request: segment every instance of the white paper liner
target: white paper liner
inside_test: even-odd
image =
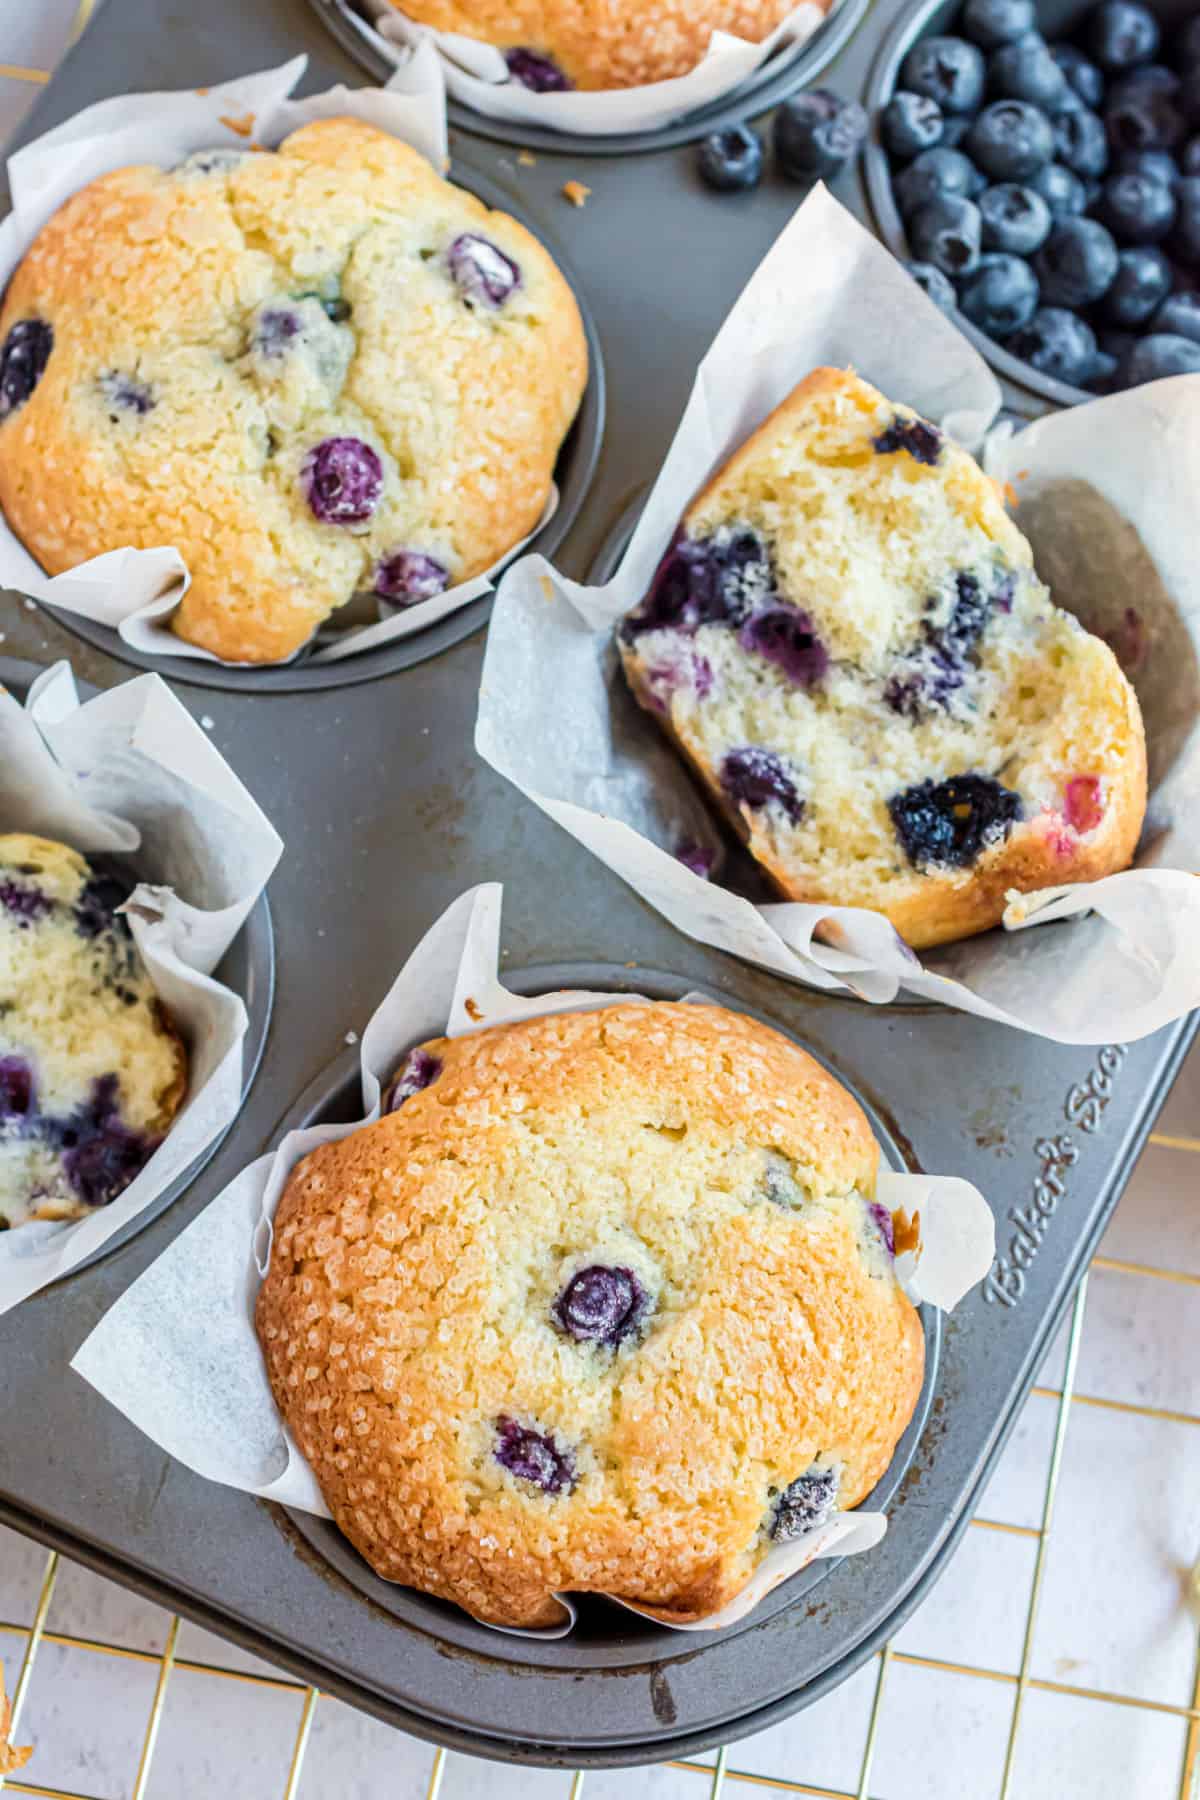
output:
[[[348,115],[387,131],[419,151],[439,170],[446,168],[448,143],[441,66],[433,45],[425,44],[406,57],[384,89],[338,87],[300,101],[287,98],[304,73],[308,58],[302,55],[277,68],[200,91],[148,93],[98,102],[17,152],[8,163],[13,210],[0,226],[0,292],[46,222],[73,193],[105,173],[131,164],[152,163],[169,168],[195,151],[216,147],[244,149],[252,142],[273,148],[298,127],[318,119]],[[242,667],[280,666],[233,664],[177,636],[168,625],[191,581],[183,557],[172,547],[115,549],[49,578],[0,516],[0,584],[115,630],[125,644],[139,653]],[[493,576],[531,540],[527,538],[485,572],[438,595],[402,609],[380,605],[380,621],[358,629],[338,629],[336,611],[313,643],[283,661],[332,662],[418,633],[491,590]],[[541,531],[557,511],[558,493],[553,488],[534,534]]]
[[[807,41],[828,15],[810,0],[796,6],[770,35],[758,43],[716,30],[701,61],[686,75],[626,89],[535,93],[511,79],[503,53],[492,45],[460,34],[438,32],[407,17],[384,0],[368,0],[376,30],[355,15],[347,0],[341,0],[340,11],[368,36],[376,49],[401,68],[406,54],[432,44],[441,59],[447,90],[454,99],[486,116],[512,123],[535,125],[568,134],[611,136],[658,129],[727,95],[776,54],[795,49]]]
[[[131,931],[156,990],[188,1046],[188,1093],[163,1143],[117,1200],[78,1221],[35,1221],[0,1234],[0,1314],[78,1265],[144,1209],[230,1125],[240,1108],[246,1011],[240,997],[210,977],[257,900],[282,851],[282,841],[208,738],[157,675],[139,676],[80,705],[70,667],[62,661],[37,678],[23,707],[0,687],[0,832],[27,831],[68,843],[83,854],[136,852],[142,879],[126,905]]]
[[[281,1193],[296,1162],[317,1145],[342,1139],[378,1117],[381,1090],[412,1045],[439,1035],[461,1036],[517,1019],[610,1006],[639,996],[567,989],[526,998],[508,992],[498,980],[501,886],[487,883],[460,895],[419,943],[361,1035],[360,1056],[364,1117],[353,1124],[316,1126],[287,1134],[276,1150],[248,1166],[131,1286],[81,1346],[70,1366],[155,1442],[196,1474],[325,1518],[331,1517],[310,1468],[275,1408],[254,1327],[254,1302],[270,1253],[271,1223]],[[952,1178],[887,1173],[880,1177],[880,1198],[887,1206],[921,1214],[921,1248],[897,1274],[913,1301],[950,1306],[982,1278],[992,1263],[995,1230],[988,1204],[969,1184]],[[871,1547],[887,1528],[884,1516],[854,1511],[799,1540],[773,1547],[759,1566],[748,1591],[702,1625],[671,1628],[712,1630],[744,1616],[768,1591],[816,1557],[849,1554]],[[562,1595],[565,1617],[561,1627],[515,1635],[559,1636],[572,1629],[576,1611]]]
[[[600,588],[571,583],[535,554],[512,566],[500,586],[489,631],[476,732],[478,752],[686,935],[813,986],[885,1003],[904,990],[1060,1041],[1086,1044],[1142,1038],[1200,1002],[1200,804],[1200,564],[1195,557],[1195,498],[1200,489],[1200,376],[1165,380],[1047,417],[1017,435],[993,426],[1001,394],[985,363],[882,246],[820,187],[785,229],[737,301],[699,370],[686,411],[616,576]],[[674,852],[686,841],[718,849],[721,836],[681,761],[626,691],[612,639],[615,622],[643,596],[689,502],[712,474],[812,367],[852,365],[882,390],[943,424],[1020,495],[1019,521],[1056,599],[1098,632],[1119,638],[1132,606],[1143,641],[1140,665],[1131,670],[1146,720],[1151,776],[1150,807],[1135,870],[1014,900],[999,931],[930,953],[923,965],[882,916],[860,908],[791,903],[756,905],[683,867]],[[1093,914],[1060,931],[1022,929],[1080,913]]]

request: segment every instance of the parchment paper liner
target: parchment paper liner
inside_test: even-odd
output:
[[[190,1066],[187,1096],[162,1144],[119,1198],[78,1221],[35,1221],[0,1234],[0,1314],[78,1265],[159,1196],[233,1120],[240,1109],[246,1012],[241,998],[211,976],[255,903],[282,852],[282,841],[207,736],[157,675],[139,676],[80,705],[70,665],[61,661],[36,679],[23,707],[0,687],[0,832],[29,831],[67,843],[84,854],[138,853],[139,869],[152,879],[140,881],[123,909],[155,988],[187,1044]]]
[[[320,1125],[287,1134],[278,1148],[247,1167],[124,1294],[79,1349],[71,1366],[163,1449],[206,1478],[327,1518],[329,1513],[310,1468],[275,1408],[252,1321],[255,1297],[269,1257],[271,1224],[280,1194],[296,1161],[317,1145],[343,1138],[379,1116],[381,1089],[413,1044],[437,1035],[465,1035],[500,1023],[558,1012],[600,1008],[638,996],[566,990],[525,998],[507,992],[497,978],[502,887],[487,883],[460,895],[417,946],[361,1036],[364,1119],[354,1124]],[[879,1177],[878,1197],[885,1206],[920,1214],[920,1249],[897,1259],[897,1273],[910,1297],[949,1309],[987,1272],[994,1252],[992,1213],[978,1191],[958,1178],[888,1173]],[[748,1585],[726,1609],[698,1624],[670,1628],[717,1630],[743,1617],[776,1585],[817,1557],[855,1553],[877,1543],[887,1526],[884,1515],[849,1511],[803,1539],[771,1548]],[[566,1617],[560,1628],[514,1635],[560,1636],[572,1629],[576,1614],[570,1599],[561,1596]]]
[[[988,366],[891,257],[823,188],[814,189],[746,286],[700,367],[686,411],[617,573],[604,587],[583,587],[532,554],[509,569],[496,596],[483,671],[476,734],[477,751],[687,935],[819,988],[890,1002],[902,989],[1066,1043],[1139,1039],[1200,1004],[1200,849],[1200,565],[1195,554],[1195,506],[1200,487],[1200,376],[1162,381],[1045,418],[1017,434],[995,422],[1002,396]],[[612,640],[615,621],[643,595],[689,501],[728,456],[814,366],[854,366],[886,394],[941,422],[1019,496],[1018,518],[1057,601],[1116,643],[1135,635],[1133,677],[1146,719],[1151,779],[1150,810],[1133,872],[1014,898],[1000,931],[916,958],[883,917],[861,908],[789,903],[756,905],[682,866],[673,852],[685,841],[720,851],[720,831],[679,758],[627,692]],[[1021,929],[1085,913],[1068,931]]]
[[[272,148],[298,127],[318,119],[348,115],[387,131],[421,152],[440,171],[448,166],[445,97],[440,62],[432,45],[425,44],[404,60],[384,89],[337,87],[297,102],[287,98],[304,73],[308,58],[302,55],[273,70],[238,78],[211,89],[148,93],[98,102],[16,152],[7,164],[13,210],[0,226],[0,293],[43,225],[72,194],[103,174],[131,164],[152,163],[169,168],[197,150],[219,147],[246,150],[251,144]],[[113,549],[54,578],[47,575],[0,515],[0,584],[116,630],[125,644],[142,653],[241,667],[269,667],[281,664],[233,664],[175,635],[168,623],[191,582],[185,561],[173,547]],[[417,633],[492,590],[492,577],[532,539],[527,537],[483,574],[406,608],[378,604],[379,621],[359,628],[337,628],[337,610],[308,645],[284,661],[332,662]],[[535,533],[541,531],[558,509],[558,491],[553,486]]]

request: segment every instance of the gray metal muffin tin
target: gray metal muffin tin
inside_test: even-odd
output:
[[[479,1754],[554,1765],[616,1765],[680,1756],[756,1730],[827,1692],[894,1630],[945,1565],[1196,1027],[1185,1021],[1129,1048],[1066,1049],[928,1005],[879,1008],[809,992],[685,940],[473,755],[472,734],[483,639],[479,632],[406,669],[352,686],[279,692],[181,662],[167,676],[280,829],[288,849],[271,886],[279,962],[275,1014],[258,1078],[229,1140],[178,1201],[115,1252],[0,1320],[0,1357],[13,1414],[39,1427],[0,1436],[0,1517],[408,1731]],[[162,1454],[66,1369],[74,1350],[120,1293],[284,1123],[356,1106],[347,1033],[359,1031],[418,938],[458,892],[485,878],[505,881],[504,964],[520,987],[627,984],[660,995],[695,986],[774,1021],[834,1068],[867,1104],[885,1145],[909,1167],[959,1173],[976,1182],[996,1208],[1000,1256],[993,1277],[931,1335],[930,1403],[888,1474],[890,1533],[873,1553],[807,1572],[726,1635],[669,1633],[599,1601],[584,1601],[577,1635],[551,1643],[501,1637],[413,1593],[380,1587],[328,1529],[197,1478]],[[580,576],[614,545],[661,462],[701,355],[747,277],[801,197],[774,175],[752,197],[720,198],[701,189],[688,147],[592,156],[574,143],[521,165],[513,147],[458,130],[453,151],[559,242],[595,315],[606,358],[609,410],[597,471],[558,560]],[[96,99],[127,88],[209,83],[310,51],[309,88],[356,75],[305,0],[220,0],[165,12],[156,0],[110,0],[44,95],[24,134],[32,137]],[[60,621],[9,602],[6,649],[41,663],[69,654],[80,677],[106,687],[129,671]],[[873,56],[899,7],[881,0],[825,77],[843,91],[865,95]],[[854,173],[836,191],[869,220],[864,186]],[[1008,382],[1006,401],[1029,416],[1045,401]],[[582,212],[558,198],[570,178],[594,190]]]

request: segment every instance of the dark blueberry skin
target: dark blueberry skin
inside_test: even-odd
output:
[[[1097,221],[1085,217],[1060,220],[1034,260],[1034,268],[1040,284],[1042,297],[1047,305],[1074,308],[1090,305],[1101,299],[1114,279],[1118,268],[1117,246],[1108,230]]]
[[[399,604],[410,605],[433,597],[445,591],[450,583],[449,571],[436,559],[423,552],[402,547],[390,553],[377,564],[373,577],[372,591]]]
[[[930,263],[953,280],[970,273],[978,265],[981,239],[981,217],[973,202],[961,197],[946,197],[921,206],[908,224],[909,240],[917,260]]]
[[[43,373],[53,348],[54,338],[53,328],[48,322],[32,318],[17,321],[10,329],[0,350],[0,422],[29,400]]]
[[[1175,96],[1176,105],[1187,130],[1193,131],[1200,126],[1200,68],[1193,68],[1183,77]]]
[[[1033,175],[1053,158],[1054,136],[1050,121],[1039,109],[1022,100],[999,100],[986,107],[973,123],[964,141],[964,146],[977,165],[993,182],[1022,181]]]
[[[377,452],[362,440],[351,437],[334,437],[323,441],[308,452],[301,467],[301,485],[311,511],[320,522],[340,526],[364,522],[371,517],[378,505],[383,492],[383,467]]]
[[[1177,191],[1177,221],[1170,248],[1177,259],[1192,268],[1200,268],[1200,176],[1186,176],[1180,180]]]
[[[1183,174],[1190,172],[1169,151],[1159,150],[1128,149],[1117,152],[1111,165],[1113,174],[1139,174],[1156,180],[1173,189]]]
[[[763,145],[757,134],[744,124],[737,124],[705,137],[701,144],[698,159],[699,174],[706,185],[718,192],[743,192],[755,188],[761,180],[763,169]]]
[[[1093,358],[1091,370],[1084,384],[1090,392],[1099,395],[1104,395],[1117,391],[1119,387],[1120,358],[1098,348]]]
[[[720,766],[720,785],[735,806],[745,806],[753,812],[777,806],[793,825],[798,825],[804,816],[805,802],[799,794],[793,774],[779,755],[756,746],[748,746],[727,752]]]
[[[908,159],[939,144],[943,135],[945,121],[938,103],[930,97],[906,91],[895,92],[881,114],[880,126],[882,142],[893,157]]]
[[[998,97],[1025,100],[1051,114],[1069,104],[1069,87],[1065,76],[1043,39],[1034,32],[997,50],[987,60],[987,83],[989,92]]]
[[[496,1420],[495,1460],[511,1474],[546,1493],[556,1495],[573,1489],[577,1478],[574,1458],[569,1449],[559,1445],[552,1436],[522,1426],[510,1417],[502,1416]]]
[[[935,466],[940,458],[945,438],[939,429],[923,419],[896,416],[882,432],[872,439],[872,446],[876,453],[884,455],[906,452],[919,462],[927,466]]]
[[[901,67],[900,87],[933,98],[945,113],[972,113],[977,109],[983,97],[985,83],[985,65],[983,56],[977,47],[960,38],[947,36],[935,36],[921,39],[908,53]]]
[[[505,59],[511,79],[532,92],[540,93],[568,91],[574,85],[553,59],[545,54],[522,46],[505,51]]]
[[[68,1118],[43,1121],[44,1136],[63,1153],[64,1172],[82,1202],[96,1208],[111,1203],[139,1173],[157,1144],[124,1126],[119,1113],[119,1080],[116,1074],[107,1074],[94,1081],[90,1098]]]
[[[148,384],[133,376],[117,371],[110,371],[99,377],[99,384],[105,400],[111,410],[110,415],[116,423],[122,416],[144,416],[154,408],[157,402],[152,389]]]
[[[517,265],[490,240],[480,234],[466,233],[454,239],[447,253],[447,261],[451,276],[466,304],[493,310],[502,306],[521,285],[521,274]]]
[[[1016,331],[1006,347],[1045,375],[1073,385],[1083,385],[1091,371],[1097,348],[1095,336],[1090,326],[1074,312],[1060,307],[1045,307],[1038,310],[1028,324]]]
[[[1152,318],[1152,332],[1186,338],[1200,344],[1200,296],[1187,290],[1167,295]]]
[[[956,308],[956,294],[952,283],[942,271],[928,262],[908,261],[904,266],[911,277],[938,309],[949,316]]]
[[[971,119],[969,115],[955,114],[945,118],[940,144],[946,148],[959,148],[971,124]]]
[[[32,1070],[24,1059],[15,1055],[0,1056],[0,1124],[15,1118],[27,1118],[35,1109],[35,1086]]]
[[[1023,816],[1020,797],[991,778],[974,772],[936,782],[928,780],[895,795],[887,804],[903,852],[914,867],[967,867],[974,863],[984,848],[1006,838],[1015,822]]]
[[[1038,282],[1028,262],[1021,257],[1006,253],[988,253],[982,256],[976,270],[962,281],[959,291],[959,307],[964,316],[990,337],[1002,341],[1028,321],[1037,309],[1039,295]]]
[[[1178,173],[1185,176],[1200,175],[1200,134],[1189,139],[1180,152],[1178,159]]]
[[[1187,71],[1200,63],[1200,14],[1193,14],[1179,29],[1175,36],[1172,46],[1177,64],[1180,69]]]
[[[577,1273],[555,1301],[552,1310],[556,1321],[564,1333],[578,1342],[593,1343],[613,1348],[639,1331],[650,1303],[649,1295],[632,1270],[626,1267],[594,1265]]]
[[[770,1536],[777,1541],[786,1541],[797,1538],[824,1523],[832,1512],[839,1482],[838,1470],[831,1468],[814,1468],[791,1483],[777,1498],[770,1527]]]
[[[1175,191],[1154,177],[1135,173],[1111,175],[1106,182],[1096,209],[1098,218],[1121,244],[1146,245],[1160,242],[1167,237],[1175,221],[1177,207]]]
[[[876,1202],[867,1202],[867,1211],[879,1233],[889,1254],[895,1256],[894,1218],[891,1212],[884,1206]]]
[[[1088,107],[1098,110],[1104,95],[1104,78],[1098,67],[1078,49],[1071,45],[1061,44],[1051,46],[1050,52],[1074,94]]]
[[[1053,222],[1050,208],[1044,197],[1033,188],[1018,184],[1001,184],[985,191],[977,202],[982,220],[982,244],[985,249],[1026,257],[1032,255],[1049,235]]]
[[[389,1088],[384,1092],[381,1108],[382,1114],[389,1114],[397,1110],[407,1100],[431,1085],[442,1072],[443,1065],[440,1059],[422,1048],[417,1048],[409,1053]]]
[[[1122,366],[1121,375],[1125,384],[1132,386],[1143,382],[1200,372],[1200,342],[1181,336],[1156,332],[1142,338],[1134,344]]]
[[[724,541],[715,537],[699,541],[678,536],[660,565],[650,591],[643,603],[623,620],[618,631],[623,642],[632,643],[644,632],[668,628],[694,633],[703,624],[740,625],[751,613],[775,595],[775,583],[767,547],[756,531],[747,526],[733,530]]]
[[[5,879],[0,881],[0,907],[15,920],[18,927],[24,929],[49,913],[54,904],[50,897],[38,887],[21,882]]]
[[[937,200],[961,197],[972,198],[979,191],[980,175],[968,157],[960,151],[939,146],[920,153],[908,167],[895,178],[894,187],[898,208],[906,218],[923,206]]]
[[[1080,104],[1077,108],[1058,112],[1052,121],[1056,159],[1086,181],[1100,178],[1108,167],[1108,141],[1104,123],[1098,115]]]
[[[1108,140],[1114,150],[1145,149],[1170,150],[1186,135],[1184,119],[1171,93],[1152,86],[1136,86],[1122,96],[1111,98],[1104,114],[1104,123]]]
[[[788,605],[778,605],[752,614],[738,630],[738,641],[743,649],[760,655],[780,669],[793,684],[806,690],[818,685],[829,667],[828,652],[817,636],[812,619],[805,611]]]
[[[1118,328],[1128,330],[1144,324],[1169,295],[1173,278],[1170,265],[1161,251],[1149,246],[1121,250],[1117,274],[1101,305],[1102,317]]]
[[[1085,31],[1086,47],[1096,63],[1107,72],[1120,72],[1151,61],[1158,49],[1161,36],[1157,20],[1149,9],[1133,0],[1105,0],[1089,14]]]
[[[962,15],[962,27],[967,37],[986,51],[1016,41],[1036,30],[1036,11],[1032,0],[966,0]]]
[[[1057,219],[1081,215],[1087,205],[1087,194],[1083,183],[1075,173],[1059,163],[1049,163],[1029,178],[1028,184],[1045,199],[1053,217]]]
[[[773,128],[773,141],[778,165],[784,174],[794,180],[832,179],[859,153],[866,139],[868,124],[866,113],[858,103],[846,100],[826,89],[815,89],[784,102],[777,111]]]
[[[128,929],[124,918],[116,916],[116,908],[129,898],[130,885],[110,875],[95,873],[86,885],[75,907],[76,930],[85,938],[94,939],[106,930],[128,935]]]

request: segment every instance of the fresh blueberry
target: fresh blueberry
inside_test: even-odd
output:
[[[1108,165],[1108,141],[1104,123],[1098,115],[1081,104],[1077,108],[1057,113],[1052,122],[1056,159],[1085,180],[1100,178]]]
[[[966,0],[962,15],[962,26],[968,38],[986,50],[1016,41],[1036,29],[1036,12],[1033,0]]]
[[[880,124],[882,142],[893,156],[906,159],[935,146],[941,141],[944,129],[944,119],[938,103],[929,96],[900,90],[894,94],[883,111]]]
[[[0,350],[0,422],[29,400],[43,373],[54,345],[54,330],[48,322],[35,318],[18,320],[10,329]]]
[[[1168,235],[1174,223],[1177,208],[1174,191],[1155,177],[1134,173],[1112,175],[1106,182],[1097,207],[1097,216],[1120,243],[1142,245],[1160,242]]]
[[[1058,163],[1049,163],[1029,177],[1028,184],[1045,199],[1053,218],[1058,219],[1082,214],[1088,201],[1083,182],[1073,171]]]
[[[946,197],[929,202],[915,213],[908,226],[909,239],[917,261],[929,262],[953,279],[969,273],[977,266],[980,252],[981,222],[979,211],[972,201],[959,197]]]
[[[1058,222],[1033,261],[1044,301],[1051,307],[1080,307],[1092,304],[1103,296],[1115,277],[1118,265],[1118,250],[1109,231],[1097,221],[1086,218],[1069,218]]]
[[[1172,47],[1174,51],[1176,65],[1185,72],[1200,63],[1200,14],[1193,13],[1180,27],[1175,36]]]
[[[1087,49],[1100,67],[1109,72],[1123,71],[1151,61],[1159,46],[1160,32],[1158,21],[1148,7],[1131,0],[1103,0],[1089,15],[1085,30]]]
[[[440,1059],[422,1048],[416,1048],[409,1053],[389,1088],[384,1092],[381,1111],[385,1114],[393,1113],[408,1099],[431,1085],[442,1072],[443,1065]]]
[[[555,1319],[566,1334],[577,1341],[615,1347],[639,1330],[649,1305],[649,1296],[633,1271],[625,1266],[592,1265],[576,1274],[555,1301],[552,1309]]]
[[[769,1531],[772,1538],[779,1542],[797,1538],[825,1523],[833,1510],[839,1481],[838,1471],[832,1467],[813,1468],[791,1483],[776,1499]]]
[[[982,178],[968,156],[960,151],[939,146],[921,153],[895,178],[894,191],[899,210],[905,218],[931,202],[952,197],[973,198],[980,188]]]
[[[885,455],[906,452],[919,462],[927,466],[935,466],[939,460],[944,444],[944,436],[939,429],[923,419],[902,417],[897,414],[884,430],[872,439],[872,447],[878,454]]]
[[[908,261],[904,265],[908,273],[927,296],[943,312],[950,315],[956,307],[956,297],[953,285],[943,272],[930,263],[921,261]]]
[[[1104,122],[1108,141],[1114,150],[1144,149],[1151,150],[1170,150],[1185,134],[1184,120],[1172,94],[1154,86],[1135,86],[1121,96],[1114,94],[1105,109]]]
[[[1190,268],[1200,267],[1200,176],[1185,176],[1178,185],[1177,192],[1178,207],[1176,225],[1170,248],[1175,257]]]
[[[558,1494],[573,1488],[577,1479],[575,1461],[570,1450],[558,1444],[553,1436],[522,1426],[509,1416],[500,1416],[496,1421],[495,1459],[511,1474],[550,1494]]]
[[[1200,295],[1189,291],[1180,291],[1171,294],[1162,302],[1152,319],[1151,328],[1154,333],[1183,337],[1200,344]]]
[[[1094,63],[1075,47],[1067,44],[1051,45],[1051,54],[1075,95],[1089,108],[1098,109],[1104,96],[1104,77]]]
[[[985,249],[1000,251],[1019,256],[1030,256],[1042,245],[1052,228],[1052,215],[1048,203],[1036,189],[1018,184],[1002,184],[985,190],[977,202],[982,220],[982,243]]]
[[[940,143],[944,148],[958,148],[964,139],[972,121],[970,115],[956,114],[945,117]]]
[[[914,867],[968,867],[985,848],[1008,837],[1014,823],[1023,816],[1020,797],[987,775],[968,773],[938,782],[927,780],[901,792],[888,801],[888,809],[905,855]]]
[[[35,1093],[33,1073],[29,1065],[22,1057],[15,1055],[0,1056],[0,1127],[6,1121],[16,1118],[27,1118],[35,1109]]]
[[[1200,127],[1200,67],[1195,67],[1186,74],[1180,83],[1175,97],[1176,105],[1188,131],[1193,131]]]
[[[1093,394],[1104,395],[1117,391],[1119,387],[1120,359],[1114,355],[1098,349],[1094,355],[1090,372],[1083,385]]]
[[[400,548],[388,553],[376,566],[372,580],[372,592],[407,606],[433,597],[447,590],[450,581],[449,572],[437,559],[423,552],[407,548]]]
[[[866,1210],[890,1255],[895,1256],[895,1231],[893,1215],[889,1209],[877,1202],[868,1202]]]
[[[736,124],[706,136],[701,143],[698,161],[699,172],[706,185],[719,192],[749,191],[759,185],[763,169],[763,143],[754,131],[744,124]]]
[[[752,614],[738,630],[738,641],[743,649],[760,655],[780,669],[793,684],[807,690],[819,683],[829,667],[829,654],[818,637],[811,617],[801,609],[786,605],[776,605]]]
[[[128,931],[124,919],[116,916],[116,910],[129,896],[129,885],[110,875],[96,873],[87,883],[74,908],[75,925],[79,935],[93,940],[105,931]]]
[[[1022,100],[999,100],[987,106],[974,121],[964,141],[967,151],[981,170],[995,182],[1026,180],[1051,160],[1054,150],[1054,136],[1050,121],[1039,109]]]
[[[775,582],[768,549],[760,535],[748,526],[727,527],[700,541],[679,536],[665,554],[646,599],[622,621],[619,631],[623,642],[632,643],[641,633],[668,628],[691,632],[706,624],[738,625],[775,596]]]
[[[720,780],[723,790],[735,806],[744,806],[753,811],[777,808],[791,824],[798,825],[804,815],[805,803],[798,791],[795,774],[778,754],[755,746],[747,746],[727,752],[720,766]]]
[[[959,308],[967,318],[989,337],[1002,340],[1028,321],[1036,311],[1039,295],[1038,282],[1028,262],[1019,256],[1003,253],[987,253],[981,257],[978,268],[962,281],[959,291]]]
[[[549,55],[525,47],[517,47],[505,51],[505,59],[511,80],[535,93],[560,92],[569,90],[574,86],[565,73]]]
[[[1182,78],[1175,72],[1162,64],[1150,64],[1133,69],[1113,82],[1108,91],[1108,104],[1119,103],[1136,93],[1157,92],[1173,96],[1178,92]]]
[[[16,922],[19,927],[25,928],[49,913],[54,905],[51,898],[41,889],[31,884],[9,880],[0,880],[0,905]]]
[[[1096,354],[1104,356],[1106,360],[1111,358],[1119,364],[1123,362],[1136,339],[1136,333],[1119,329],[1107,328],[1101,330],[1098,335],[1099,348]]]
[[[1191,137],[1179,153],[1178,164],[1179,172],[1186,176],[1195,175],[1200,175],[1200,135]]]
[[[1149,149],[1128,149],[1117,152],[1112,165],[1112,173],[1117,174],[1139,174],[1159,181],[1170,188],[1174,188],[1184,173],[1191,172],[1168,151]]]
[[[1097,347],[1095,336],[1090,326],[1074,312],[1058,307],[1045,307],[1038,310],[1028,324],[1015,333],[1006,347],[1043,374],[1073,385],[1083,385],[1092,367]]]
[[[902,88],[932,97],[946,113],[972,113],[977,109],[983,97],[985,83],[985,65],[983,56],[977,47],[960,38],[949,36],[932,36],[921,40],[909,51],[901,67],[900,84]]]
[[[1068,104],[1069,83],[1043,39],[1034,32],[994,51],[987,62],[987,83],[989,92],[999,97],[1024,100],[1051,114]]]
[[[1130,386],[1167,377],[1200,372],[1200,342],[1179,335],[1155,332],[1140,339],[1132,347],[1122,366],[1122,379]]]
[[[110,411],[110,415],[116,423],[122,414],[143,416],[156,406],[156,399],[151,386],[135,377],[116,370],[107,372],[99,377],[99,386],[104,400]]]
[[[859,153],[866,138],[868,125],[866,113],[857,102],[846,100],[826,89],[815,89],[784,102],[776,113],[773,129],[773,141],[780,170],[789,178],[801,181],[833,178]]]
[[[370,518],[378,505],[383,491],[383,466],[377,452],[362,440],[352,437],[333,437],[322,441],[307,453],[301,465],[300,484],[311,511],[320,522],[340,526],[361,523]]]
[[[518,266],[490,240],[478,233],[464,233],[453,240],[447,253],[447,262],[452,279],[466,303],[494,309],[501,307],[521,285],[521,275]]]
[[[1170,292],[1172,277],[1170,264],[1160,250],[1148,246],[1121,250],[1117,274],[1101,304],[1103,317],[1121,330],[1137,327],[1149,319]]]

